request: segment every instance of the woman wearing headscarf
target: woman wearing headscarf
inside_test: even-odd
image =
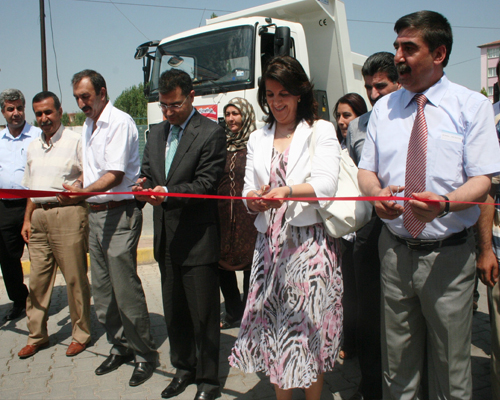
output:
[[[241,200],[219,200],[219,212],[221,232],[220,286],[225,302],[226,313],[221,319],[221,329],[231,328],[239,324],[244,311],[248,290],[250,271],[257,232],[254,225],[255,215],[249,214]],[[224,108],[227,142],[227,157],[225,170],[218,189],[218,194],[228,196],[240,196],[243,188],[247,150],[247,143],[251,132],[255,131],[255,115],[252,105],[246,100],[242,98],[233,98]],[[244,297],[242,302],[240,295],[235,271],[244,270]]]

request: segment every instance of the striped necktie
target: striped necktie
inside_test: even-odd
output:
[[[424,109],[427,99],[424,94],[416,94],[414,97],[418,106],[416,116],[409,141],[407,158],[406,163],[405,186],[405,196],[408,197],[413,193],[420,193],[425,191],[426,187],[427,139],[428,131],[424,113]],[[426,223],[416,219],[410,208],[409,202],[405,201],[404,205],[403,222],[404,226],[411,235],[415,238],[424,230]]]
[[[179,134],[181,130],[181,127],[177,125],[173,125],[171,131],[171,136],[172,136],[168,150],[165,160],[165,177],[167,178],[173,160],[178,146],[179,140]]]

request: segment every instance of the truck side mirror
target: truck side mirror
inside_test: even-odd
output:
[[[137,47],[134,57],[137,60],[143,59],[143,64],[142,71],[143,69],[144,94],[148,98],[150,90],[149,85],[149,81],[151,66],[151,61],[154,60],[155,48],[159,45],[159,41],[150,41],[145,43],[144,43]]]
[[[274,56],[285,56],[290,55],[291,41],[291,31],[289,27],[283,26],[281,27],[277,27],[276,29],[274,41]]]

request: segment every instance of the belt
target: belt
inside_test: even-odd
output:
[[[56,202],[36,203],[36,207],[38,208],[42,208],[43,210],[47,210],[59,207],[75,206],[84,204],[83,200],[82,202],[81,202],[74,204],[63,205],[63,204]]]
[[[1,200],[3,204],[6,208],[13,207],[25,207],[27,202],[27,199],[15,199],[11,200],[1,199]]]
[[[60,203],[56,202],[48,202],[46,203],[36,203],[36,207],[38,208],[42,208],[45,210],[54,209],[52,208],[61,207],[63,206]]]
[[[394,234],[389,230],[388,230],[391,235],[397,241],[407,246],[409,250],[426,251],[432,251],[442,247],[451,246],[461,245],[466,243],[468,237],[469,231],[468,229],[464,229],[462,232],[456,233],[445,239],[441,240],[424,240],[404,238],[398,236]]]
[[[116,201],[111,201],[103,203],[89,203],[90,210],[94,212],[96,212],[108,210],[116,208],[127,204],[134,203],[137,201],[134,199],[126,199],[128,200]]]

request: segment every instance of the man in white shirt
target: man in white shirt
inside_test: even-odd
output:
[[[402,17],[396,22],[395,61],[402,89],[380,99],[372,110],[358,176],[362,192],[368,196],[389,196],[405,190],[406,202],[376,201],[374,205],[377,213],[385,222],[379,241],[382,295],[382,358],[384,374],[384,399],[413,399],[418,397],[426,353],[428,362],[429,398],[471,399],[472,383],[470,356],[472,319],[472,296],[475,274],[475,241],[470,228],[478,220],[479,208],[462,202],[484,200],[490,187],[491,175],[500,172],[500,151],[494,129],[491,104],[484,96],[448,81],[443,70],[448,61],[453,41],[451,28],[445,17],[432,11],[421,11]]]
[[[32,126],[25,121],[25,98],[22,92],[16,89],[8,89],[0,93],[0,106],[2,114],[7,123],[7,127],[0,132],[0,189],[20,189],[26,163],[27,150],[30,143],[40,135],[40,129]],[[26,205],[26,199],[0,199],[0,264],[5,285],[9,299],[13,301],[13,305],[3,320],[10,321],[19,318],[25,311],[28,290],[23,281],[23,272],[21,262],[25,244],[21,234]]]
[[[87,206],[83,200],[71,200],[63,198],[50,197],[29,199],[27,204],[22,234],[29,248],[31,267],[29,285],[30,289],[26,309],[29,333],[27,345],[17,354],[22,359],[32,356],[40,349],[49,345],[49,337],[47,329],[48,314],[53,287],[58,266],[66,280],[68,303],[72,326],[72,340],[66,352],[66,356],[74,356],[84,351],[90,341],[90,289],[87,274],[88,220]],[[28,149],[27,162],[22,184],[29,189],[63,191],[63,184],[74,184],[81,187],[81,135],[67,129],[61,124],[62,110],[60,102],[54,93],[46,91],[37,94],[33,99],[33,108],[37,122],[43,132],[36,140],[32,141]]]
[[[87,196],[89,205],[89,223],[90,227],[89,246],[92,286],[97,317],[106,330],[109,343],[113,344],[108,357],[94,372],[99,376],[113,371],[124,363],[135,360],[135,368],[129,383],[130,387],[140,385],[152,376],[158,362],[158,354],[150,332],[150,320],[141,280],[137,274],[137,248],[142,226],[142,212],[133,196],[113,193],[118,192],[128,192],[139,176],[140,164],[138,149],[138,133],[133,118],[114,107],[107,99],[106,83],[102,75],[92,70],[83,70],[73,76],[72,83],[74,96],[79,107],[87,117],[82,131],[83,165],[83,188],[79,189],[72,186],[64,186],[68,190],[81,193],[90,192],[107,192],[107,195]]]

